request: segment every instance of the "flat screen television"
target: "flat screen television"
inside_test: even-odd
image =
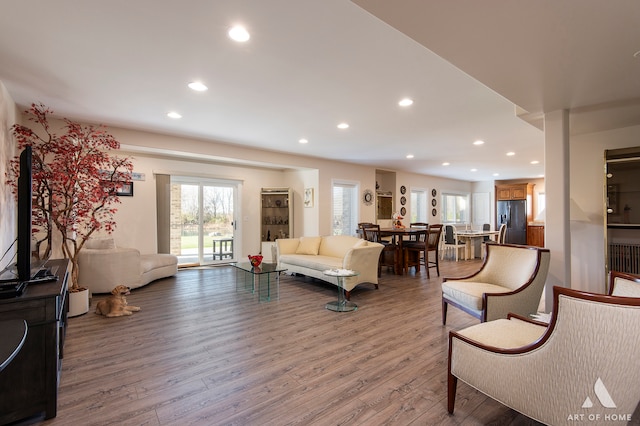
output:
[[[32,223],[32,151],[29,145],[22,152],[20,156],[20,171],[17,188],[17,272],[19,281],[27,281],[32,278],[31,257]]]

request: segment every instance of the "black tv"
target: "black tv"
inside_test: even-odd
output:
[[[29,145],[22,152],[20,156],[20,166],[17,190],[17,272],[19,281],[27,281],[31,279],[31,251],[32,229],[32,151]]]

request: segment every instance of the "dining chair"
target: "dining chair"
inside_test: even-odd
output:
[[[410,223],[409,227],[414,229],[416,228],[423,229],[427,230],[429,226],[428,223],[422,222],[412,222],[414,223]],[[416,237],[415,235],[411,235],[409,238],[409,240],[416,241]]]
[[[397,267],[398,267],[400,253],[396,244],[381,239],[380,226],[376,224],[365,225],[362,229],[365,240],[382,244],[384,246],[380,255],[378,266],[378,275],[380,278],[381,274],[382,266],[392,267],[395,274],[398,273]]]
[[[453,251],[455,255],[455,260],[458,261],[459,259],[459,253],[461,249],[463,254],[463,260],[466,260],[466,244],[459,241],[456,229],[453,225],[444,225],[444,243],[442,247],[441,259],[444,259],[445,254]]]
[[[481,255],[483,260],[485,255],[486,249],[486,243],[488,242],[492,242],[493,240],[490,235],[485,235],[481,243]],[[490,230],[490,224],[486,223],[485,223],[482,228],[483,232],[489,232]]]
[[[421,229],[413,234],[412,235],[412,239],[403,242],[403,258],[404,256],[403,268],[408,269],[415,266],[415,272],[419,274],[422,260],[426,254],[427,241],[428,229]],[[427,269],[427,276],[428,274],[428,267]]]
[[[439,269],[439,250],[443,224],[434,224],[429,226],[426,245],[426,249],[424,255],[424,261],[425,267],[427,271],[427,278],[431,278],[430,277],[429,269],[434,267],[436,268],[437,276],[440,276]],[[434,251],[434,260],[429,260],[429,253]]]
[[[501,224],[500,228],[499,229],[498,238],[497,240],[498,244],[505,244],[506,240],[506,224]]]
[[[363,230],[364,228],[374,224],[371,222],[361,222],[356,225],[358,226],[357,231],[358,235],[364,238],[364,234]]]

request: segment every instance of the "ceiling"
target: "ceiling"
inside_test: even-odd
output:
[[[640,124],[640,59],[632,56],[640,47],[640,2],[615,0],[604,8],[600,0],[525,1],[377,0],[184,0],[180,2],[151,0],[55,0],[4,0],[0,6],[0,79],[21,109],[39,101],[53,109],[56,115],[96,123],[358,163],[381,168],[473,181],[538,177],[544,173],[544,137],[541,127],[542,112],[570,108],[573,133]],[[236,23],[245,24],[252,38],[242,45],[227,38],[227,30]],[[209,91],[198,93],[186,88],[192,80],[207,84]],[[410,96],[415,104],[405,108],[398,106],[399,99]],[[180,112],[182,119],[167,118],[169,111]],[[348,130],[336,129],[339,122],[349,122]],[[472,145],[478,138],[486,143],[480,146]]]

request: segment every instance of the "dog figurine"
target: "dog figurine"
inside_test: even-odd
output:
[[[140,307],[128,305],[125,296],[130,294],[130,288],[123,285],[118,285],[111,291],[111,295],[97,303],[95,313],[101,315],[108,317],[118,317],[127,315],[131,315],[135,311],[141,311]]]

